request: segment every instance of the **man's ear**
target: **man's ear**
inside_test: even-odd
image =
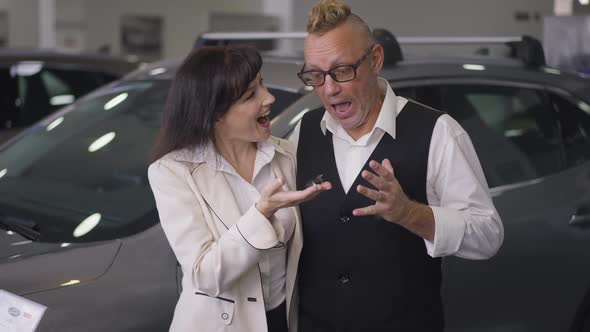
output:
[[[384,50],[382,46],[382,45],[377,43],[373,46],[372,51],[370,56],[371,58],[371,62],[372,70],[375,74],[379,74],[379,73],[383,66],[384,58]]]

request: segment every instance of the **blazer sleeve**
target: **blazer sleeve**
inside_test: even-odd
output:
[[[204,211],[197,195],[191,188],[188,181],[192,181],[189,168],[184,164],[171,160],[158,160],[148,168],[149,181],[155,198],[161,225],[174,252],[185,274],[190,273],[194,289],[211,296],[217,296],[229,290],[243,274],[256,265],[264,249],[269,249],[279,244],[275,231],[266,218],[254,207],[249,210],[230,228],[216,240],[204,216],[211,218],[210,211]]]

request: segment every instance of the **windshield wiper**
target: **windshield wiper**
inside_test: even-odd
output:
[[[40,234],[39,227],[35,221],[23,219],[15,217],[9,216],[4,216],[0,215],[0,225],[7,230],[15,232],[24,237],[30,240],[35,241],[39,240]]]

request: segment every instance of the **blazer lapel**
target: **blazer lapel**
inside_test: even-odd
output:
[[[198,165],[192,175],[198,189],[204,200],[208,205],[213,213],[219,218],[226,228],[232,227],[241,217],[240,210],[236,202],[236,199],[231,189],[229,184],[223,174],[212,169],[205,163]]]

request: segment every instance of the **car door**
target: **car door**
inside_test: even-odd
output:
[[[443,294],[447,331],[566,331],[571,324],[590,283],[590,257],[590,228],[585,227],[590,199],[590,175],[588,125],[590,115],[578,107],[571,97],[547,91],[543,86],[508,82],[448,82],[395,90],[447,112],[460,122],[472,139],[487,178],[495,204],[505,226],[505,239],[502,247],[494,258],[483,261],[471,261],[453,257],[446,258],[443,263],[444,277]],[[567,116],[563,115],[566,108],[570,111]]]

